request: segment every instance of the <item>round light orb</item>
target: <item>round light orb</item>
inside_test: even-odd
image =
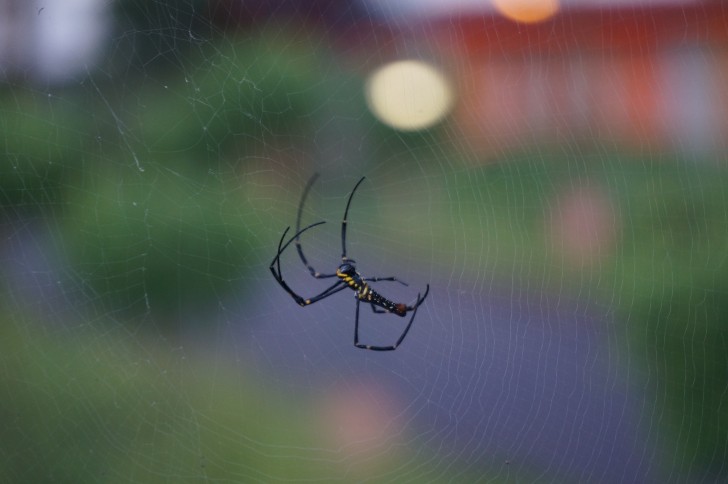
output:
[[[530,23],[534,23],[546,20],[556,14],[559,9],[559,0],[492,0],[493,5],[501,14],[510,19],[517,22]]]
[[[449,82],[439,69],[427,63],[414,60],[402,60],[385,65],[371,74],[366,85],[366,99],[370,110],[381,122],[401,131],[415,131],[428,128],[440,121],[451,110],[453,102],[453,93]]]

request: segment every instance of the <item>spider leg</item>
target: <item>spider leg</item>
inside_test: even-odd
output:
[[[339,280],[334,284],[328,288],[318,295],[304,301],[304,304],[301,306],[306,306],[312,304],[328,297],[339,292],[348,287],[346,284]]]
[[[308,299],[303,298],[292,290],[288,285],[283,278],[280,263],[280,257],[282,253],[290,244],[293,240],[307,230],[326,222],[319,222],[314,224],[310,225],[299,231],[290,239],[284,245],[283,242],[290,227],[285,230],[279,242],[278,251],[275,257],[269,267],[274,277],[281,287],[302,307],[312,304],[338,292],[348,287],[343,281],[339,280],[319,294]]]
[[[419,293],[415,303],[412,305],[406,307],[405,311],[412,311],[417,309],[424,301],[429,293],[429,288],[430,290],[429,284],[427,284],[425,294],[421,297],[420,297]]]
[[[335,277],[336,273],[328,274],[322,274],[314,269],[305,256],[300,241],[300,236],[302,231],[300,231],[303,209],[306,199],[311,188],[320,174],[315,173],[309,180],[305,187],[300,201],[297,215],[296,228],[297,235],[295,237],[295,245],[300,258],[303,263],[307,268],[312,276],[315,278],[328,278]]]
[[[348,287],[342,281],[338,281],[316,296],[306,299],[297,294],[289,287],[285,281],[274,272],[274,277],[284,290],[302,307],[310,305],[336,293]],[[272,266],[271,269],[273,271]]]
[[[270,268],[273,272],[274,268],[274,265],[277,265],[278,273],[280,278],[282,273],[280,267],[280,256],[295,238],[300,236],[304,232],[316,226],[326,223],[325,221],[321,221],[310,225],[301,230],[297,231],[295,235],[284,244],[283,243],[285,236],[290,228],[290,226],[286,228],[279,242],[278,251],[276,255],[271,263]]]
[[[377,314],[383,314],[388,313],[388,311],[378,308],[377,307],[375,304],[371,303],[370,304],[371,308],[374,313]]]
[[[358,326],[359,328],[359,313],[360,301],[357,297],[356,304],[355,335],[355,339],[354,343],[357,348],[375,351],[393,351],[400,345],[406,336],[410,329],[414,320],[419,305],[424,301],[424,297],[421,298],[419,293],[417,299],[417,303],[412,307],[413,311],[412,315],[406,327],[396,342],[390,346],[378,346],[366,345],[359,343]],[[428,292],[429,290],[429,284],[428,286]],[[386,312],[385,310],[380,312]],[[372,307],[374,309],[373,304]]]
[[[347,261],[346,250],[346,243],[345,245],[346,237],[348,212],[354,194],[360,184],[364,181],[365,177],[362,177],[357,183],[350,194],[346,207],[344,215],[342,222],[341,234],[342,244],[342,261]]]
[[[407,282],[402,281],[395,277],[372,277],[370,278],[364,278],[363,280],[367,282],[391,281],[398,282],[404,286],[408,286]]]

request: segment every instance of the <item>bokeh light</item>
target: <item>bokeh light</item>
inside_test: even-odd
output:
[[[429,64],[413,60],[404,60],[388,64],[374,72],[367,81],[366,92],[368,105],[373,114],[382,122],[396,129],[406,131],[414,131],[431,127],[450,112],[453,102],[453,96],[450,83],[440,70]]]
[[[529,23],[534,23],[546,20],[554,15],[559,9],[559,0],[492,0],[495,7],[501,14],[510,19],[518,22]]]
[[[551,228],[552,242],[566,264],[576,268],[588,268],[603,260],[606,255],[612,253],[618,230],[615,211],[609,198],[600,187],[589,183],[584,183],[564,190],[559,196],[549,217]]]

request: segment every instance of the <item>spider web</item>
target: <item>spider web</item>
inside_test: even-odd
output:
[[[725,325],[728,318],[728,175],[726,171],[728,11],[720,2],[563,2],[555,17],[533,25],[508,19],[503,12],[457,1],[445,12],[406,2],[73,1],[35,2],[0,1],[0,88],[2,245],[0,376],[3,391],[0,482],[269,482],[273,481],[520,482],[714,482],[728,479],[728,345]],[[348,290],[301,310],[268,271],[281,233],[295,222],[302,189],[315,172],[321,173],[303,211],[303,224],[327,221],[301,236],[306,255],[318,272],[332,273],[341,261],[340,224],[348,195],[359,177],[365,176],[350,209],[347,251],[364,277],[398,277],[409,285],[383,281],[371,285],[392,301],[411,303],[429,282],[431,290],[403,344],[394,352],[369,352],[353,348],[355,300]],[[457,100],[446,116],[423,130],[396,129],[374,115],[364,87],[371,72],[401,58],[424,61],[442,71]],[[361,306],[361,337],[364,344],[392,345],[407,321]],[[334,281],[312,279],[292,246],[280,258],[284,279],[303,297],[315,296]]]

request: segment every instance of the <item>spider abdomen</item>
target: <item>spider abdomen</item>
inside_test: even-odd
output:
[[[401,303],[396,303],[382,296],[370,288],[367,284],[363,289],[359,291],[359,297],[371,303],[397,315],[403,317],[406,315],[406,305]]]

